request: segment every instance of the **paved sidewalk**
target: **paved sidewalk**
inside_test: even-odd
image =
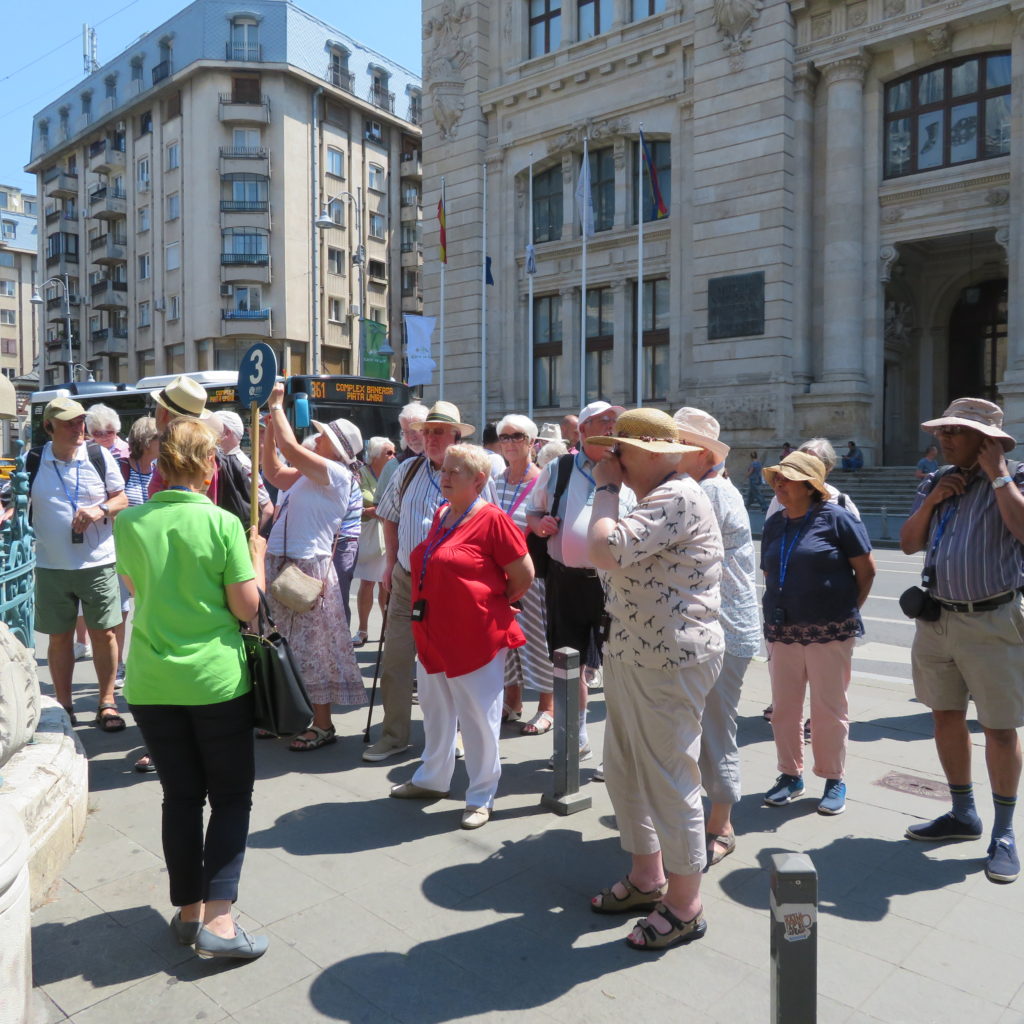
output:
[[[245,926],[270,935],[270,951],[257,963],[231,966],[200,960],[173,942],[168,929],[167,881],[161,854],[159,782],[131,770],[142,741],[135,727],[111,737],[86,724],[76,730],[90,756],[91,814],[85,837],[51,899],[32,920],[37,1021],[88,1024],[347,1021],[420,1024],[451,1021],[612,1022],[643,1020],[737,1023],[769,1020],[768,867],[775,851],[808,852],[819,871],[819,1020],[823,1022],[1024,1022],[1024,884],[993,886],[982,873],[986,841],[934,847],[901,839],[906,824],[936,816],[946,803],[879,784],[892,771],[941,783],[927,716],[904,684],[853,679],[848,811],[835,819],[815,814],[821,780],[809,781],[808,797],[786,808],[764,808],[759,797],[776,775],[771,729],[759,716],[770,692],[765,663],[754,663],[745,683],[740,728],[746,796],[733,814],[740,840],[735,853],[705,876],[703,896],[709,927],[705,940],[652,958],[632,951],[622,942],[632,919],[591,915],[587,898],[625,872],[607,794],[583,766],[593,809],[562,819],[540,808],[537,797],[550,783],[551,737],[520,737],[515,726],[504,729],[504,772],[494,820],[478,832],[458,829],[466,774],[458,766],[451,799],[425,806],[387,799],[388,786],[410,778],[416,759],[367,766],[360,761],[366,709],[336,714],[339,743],[299,756],[273,740],[259,743],[255,806],[238,910]],[[95,704],[95,676],[87,662],[76,667],[76,707],[84,723]],[[981,749],[974,759],[981,816],[992,821]],[[591,739],[600,751],[605,703],[592,691]],[[360,657],[369,684],[375,648],[366,648]]]

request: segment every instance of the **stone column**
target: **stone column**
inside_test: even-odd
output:
[[[575,154],[570,152],[563,155],[561,161],[563,184],[563,211],[562,242],[569,241],[575,237],[574,232],[577,217],[575,195],[577,169],[575,161]]]
[[[819,73],[810,64],[804,63],[794,67],[794,105],[793,109],[795,156],[794,245],[795,250],[793,320],[794,349],[792,365],[793,382],[805,384],[813,379],[812,344],[812,315],[811,306],[813,267],[813,209],[814,187],[813,160],[814,95]]]
[[[868,62],[866,55],[858,54],[827,64],[822,70],[827,93],[826,179],[825,190],[826,223],[825,228],[823,291],[824,308],[822,382],[864,382],[863,238],[864,200],[863,177],[863,84]]]
[[[1024,432],[1024,248],[1020,225],[1024,203],[1024,148],[1014,140],[1010,155],[1010,211],[1008,235],[1005,240],[1008,286],[1008,347],[1006,377],[998,386],[1004,398],[1005,428],[1015,436],[1021,437]],[[1018,125],[1024,123],[1024,3],[1011,6],[1014,18],[1014,29],[1011,46],[1011,124]]]

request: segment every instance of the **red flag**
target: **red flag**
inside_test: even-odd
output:
[[[447,264],[446,222],[444,203],[443,198],[438,201],[437,215],[440,231],[440,259],[443,264]]]
[[[669,211],[662,195],[658,179],[657,171],[654,165],[647,143],[641,129],[639,137],[642,153],[643,162],[649,178],[652,195],[651,220],[665,219],[668,215]]]

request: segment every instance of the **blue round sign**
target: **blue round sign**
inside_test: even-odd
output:
[[[264,405],[269,398],[277,377],[277,364],[275,352],[267,343],[256,343],[247,350],[241,361],[237,388],[238,400],[246,405],[253,403]]]

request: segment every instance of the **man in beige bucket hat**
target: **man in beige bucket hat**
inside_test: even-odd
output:
[[[986,758],[994,806],[994,818],[985,871],[990,882],[1014,882],[1021,871],[1012,823],[1021,771],[1021,747],[1017,731],[1024,722],[1024,595],[1024,467],[1005,458],[1017,443],[1003,428],[1002,409],[979,397],[954,400],[941,417],[924,422],[921,428],[937,437],[946,465],[922,480],[911,513],[899,533],[903,553],[925,552],[922,585],[936,605],[917,619],[911,658],[916,698],[932,710],[936,745],[950,790],[953,809],[932,821],[909,826],[905,834],[911,839],[930,842],[981,838],[984,830],[974,802],[971,769],[971,740],[967,722],[967,701],[972,698],[985,736]]]

